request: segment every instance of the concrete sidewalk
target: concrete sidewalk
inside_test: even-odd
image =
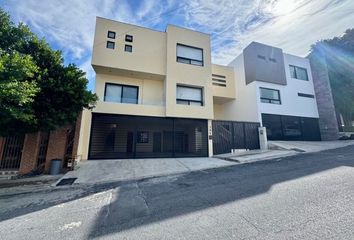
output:
[[[351,145],[354,145],[354,140],[339,140],[335,141],[268,141],[270,149],[294,150],[300,150],[304,152],[316,152],[333,149],[344,147]]]
[[[343,147],[350,145],[354,145],[354,141],[311,142],[297,142],[271,141],[269,145],[271,149],[267,150],[260,150],[242,151],[232,154],[223,154],[212,157],[196,158],[162,158],[140,159],[101,160],[92,160],[80,162],[77,169],[64,175],[62,179],[71,178],[76,178],[74,184],[94,184],[115,182],[124,181],[133,181],[151,177],[166,176],[176,174],[182,174],[190,172],[223,167],[235,165],[282,158],[302,153],[314,152]]]
[[[233,161],[237,162],[241,164],[261,161],[274,159],[281,158],[303,153],[308,153],[317,152],[344,147],[351,145],[354,145],[354,140],[348,140],[346,141],[269,141],[269,150],[261,150],[239,151],[232,153],[223,154],[215,156],[215,157],[226,160]]]

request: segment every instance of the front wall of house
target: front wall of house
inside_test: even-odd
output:
[[[92,66],[102,66],[114,69],[123,69],[132,71],[157,74],[158,75],[166,75],[166,35],[165,33],[137,26],[119,22],[98,17],[96,20],[96,27],[95,34],[92,57]],[[106,47],[107,41],[115,42],[115,47],[113,50]],[[108,31],[112,31],[116,33],[115,39],[111,39],[107,37]],[[125,35],[129,35],[133,36],[133,42],[125,42]],[[132,46],[132,52],[124,52],[125,45],[129,45]]]
[[[282,115],[288,115],[304,117],[317,118],[319,117],[316,102],[316,98],[310,98],[302,97],[298,96],[298,93],[303,93],[308,94],[315,95],[311,71],[309,60],[307,59],[287,54],[284,54],[285,71],[287,80],[287,85],[283,86],[283,85],[260,82],[257,82],[257,98],[259,106],[260,113],[264,113]],[[280,91],[281,104],[277,104],[263,103],[260,100],[260,87],[267,88],[275,89]],[[293,65],[305,68],[307,69],[308,77],[308,81],[291,78],[290,75],[289,65]]]
[[[173,117],[181,117],[205,119],[213,119],[213,102],[211,82],[211,60],[210,37],[209,35],[170,25],[166,29],[167,35],[167,62],[165,88],[166,96],[166,116]],[[203,89],[203,106],[180,105],[176,103],[176,90],[177,84],[194,87],[198,87]],[[177,57],[176,52],[177,44],[181,44],[189,46],[203,49],[203,58],[204,66],[199,66],[177,62]]]

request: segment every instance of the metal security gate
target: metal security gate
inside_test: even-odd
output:
[[[294,116],[290,116],[269,114],[262,114],[262,118],[263,126],[265,126],[267,130],[267,138],[270,140],[283,140],[290,141],[288,140],[303,141],[320,141],[321,139],[318,118],[311,118]]]
[[[49,132],[41,132],[40,134],[40,138],[38,154],[37,161],[37,168],[41,170],[44,170],[46,158],[47,151],[49,139]]]
[[[182,157],[204,157],[208,156],[208,141],[207,120],[195,119],[168,118],[119,115],[100,114],[94,113],[92,119],[89,153],[89,159],[111,159],[134,158],[159,158]]]
[[[213,137],[213,154],[218,154],[227,153],[231,152],[231,149],[260,149],[258,133],[259,123],[246,122],[224,121],[212,121]]]
[[[15,170],[19,169],[21,160],[22,150],[24,142],[24,136],[13,136],[9,137],[6,137],[3,152],[2,157],[0,160],[0,170]]]

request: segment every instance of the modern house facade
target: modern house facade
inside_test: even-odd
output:
[[[97,17],[92,58],[92,65],[96,73],[95,93],[100,97],[95,109],[83,111],[75,125],[63,127],[49,133],[40,132],[19,136],[0,138],[0,172],[14,170],[24,174],[33,171],[49,171],[50,161],[55,158],[62,159],[64,168],[73,160],[161,157],[204,157],[229,152],[235,149],[259,149],[263,142],[264,131],[258,127],[265,126],[268,140],[337,140],[338,132],[332,97],[325,64],[312,59],[302,58],[284,53],[282,49],[254,42],[245,48],[242,53],[227,66],[212,64],[210,35],[171,25],[163,32]]]
[[[318,121],[318,113],[309,60],[284,53],[281,49],[254,42],[244,49],[243,53],[227,66],[212,64],[210,35],[168,24],[165,32],[159,31],[97,17],[92,59],[92,65],[96,73],[95,93],[100,97],[97,106],[92,110],[83,112],[77,153],[81,159],[106,159],[156,157],[188,157],[209,156],[237,149],[252,149],[259,148],[258,127],[267,126],[268,139],[295,140],[320,140]]]
[[[220,105],[214,110],[216,117],[231,120],[260,122],[262,126],[267,127],[267,135],[269,140],[301,140],[306,141],[321,140],[320,132],[318,122],[319,117],[311,71],[310,63],[308,59],[295,56],[283,53],[282,49],[265,45],[259,43],[253,42],[229,65],[234,68],[236,85],[237,98],[230,102]]]

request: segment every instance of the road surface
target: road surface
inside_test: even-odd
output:
[[[0,197],[0,239],[175,239],[322,239],[354,239],[354,145],[344,148],[309,154],[303,154],[282,159],[195,172],[187,174],[153,178],[137,182],[116,183],[92,186],[75,186],[4,196]]]

